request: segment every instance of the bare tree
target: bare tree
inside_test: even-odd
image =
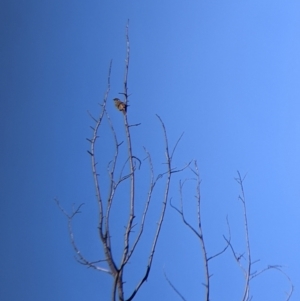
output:
[[[107,88],[101,106],[99,117],[95,118],[89,113],[90,116],[95,123],[92,129],[92,137],[88,139],[90,146],[89,154],[91,158],[91,164],[98,208],[98,231],[104,254],[104,259],[96,261],[91,261],[85,258],[79,249],[75,241],[72,226],[72,222],[74,218],[80,211],[82,204],[75,208],[71,214],[66,212],[57,199],[56,200],[57,204],[68,220],[68,228],[72,246],[76,255],[76,259],[79,263],[95,270],[109,274],[112,278],[112,287],[111,300],[128,301],[133,300],[139,290],[148,277],[150,272],[157,243],[164,219],[169,193],[170,186],[172,175],[186,168],[188,164],[181,169],[174,168],[173,163],[173,159],[176,148],[181,138],[179,138],[174,147],[170,151],[166,128],[161,118],[157,115],[158,120],[161,126],[165,145],[165,169],[162,173],[155,175],[150,153],[145,147],[144,150],[150,172],[150,179],[148,192],[144,201],[144,208],[140,217],[136,216],[136,187],[137,179],[140,175],[139,170],[141,166],[141,160],[134,153],[131,135],[132,128],[141,124],[130,124],[128,116],[129,114],[128,73],[129,69],[130,49],[128,30],[128,23],[126,29],[126,50],[125,71],[122,95],[124,99],[114,98],[116,108],[122,113],[126,139],[127,157],[123,163],[119,177],[117,174],[118,158],[120,161],[120,149],[123,142],[119,142],[116,131],[107,109],[108,98],[111,86],[110,82],[112,62],[109,67]],[[125,297],[124,290],[125,282],[124,277],[124,273],[141,240],[150,203],[153,198],[153,192],[157,182],[165,177],[164,192],[161,198],[161,205],[159,217],[153,237],[151,247],[147,256],[148,260],[140,279],[129,295]],[[116,202],[116,194],[121,184],[127,183],[129,187],[129,193],[126,197],[129,207],[129,212],[124,211],[124,214],[128,214],[124,232],[124,238],[121,258],[117,258],[115,251],[112,245],[112,236],[111,229],[112,219],[111,215],[113,202]],[[107,198],[102,191],[106,188],[103,179],[103,174],[99,174],[98,165],[99,155],[96,150],[97,143],[101,143],[98,133],[105,120],[107,120],[114,143],[114,154],[108,163],[107,168],[109,181]]]
[[[202,225],[201,210],[200,184],[201,184],[197,162],[194,160],[194,168],[189,168],[195,177],[191,179],[196,182],[196,195],[195,195],[197,206],[197,228],[190,223],[185,216],[183,202],[183,188],[185,183],[188,179],[179,183],[180,204],[179,208],[171,203],[171,206],[180,216],[184,225],[199,239],[203,256],[202,262],[204,267],[204,280],[205,294],[203,300],[208,301],[210,300],[211,286],[210,279],[212,275],[210,271],[210,261],[224,253],[227,249],[231,250],[234,258],[243,273],[244,279],[245,279],[243,293],[241,300],[244,301],[249,301],[253,299],[250,293],[250,284],[251,280],[268,270],[275,270],[281,273],[286,278],[290,285],[290,289],[286,297],[286,301],[290,300],[294,289],[292,281],[286,273],[282,270],[282,266],[278,265],[269,265],[261,270],[253,270],[253,264],[259,260],[252,261],[250,243],[248,224],[248,219],[246,207],[246,202],[243,182],[245,178],[237,171],[238,177],[235,179],[238,184],[241,192],[237,199],[242,203],[244,226],[246,252],[241,254],[237,253],[231,242],[231,232],[229,222],[227,217],[228,232],[229,232],[228,238],[223,235],[226,244],[222,250],[215,254],[209,256],[207,252],[206,243],[204,237]],[[170,280],[165,272],[165,277],[170,286],[181,299],[187,301],[183,295]]]
[[[164,171],[155,176],[151,155],[147,149],[143,147],[150,173],[150,179],[147,195],[143,201],[138,198],[138,203],[143,203],[143,209],[141,214],[137,214],[137,177],[144,177],[139,173],[143,161],[135,155],[132,140],[132,128],[138,127],[141,123],[131,124],[128,117],[130,112],[129,107],[128,78],[130,51],[128,28],[128,23],[126,29],[126,50],[125,69],[122,95],[123,101],[119,98],[114,99],[115,105],[123,119],[123,125],[125,132],[125,146],[128,154],[122,162],[119,175],[116,174],[123,158],[121,149],[124,145],[120,142],[112,120],[109,115],[107,106],[111,85],[110,80],[111,76],[112,62],[109,67],[107,87],[101,104],[100,115],[96,118],[89,114],[94,122],[92,128],[92,137],[87,139],[90,144],[89,154],[91,159],[91,165],[98,209],[98,232],[102,247],[104,258],[96,261],[91,261],[84,256],[76,244],[72,227],[73,218],[81,212],[82,204],[74,208],[71,213],[66,212],[57,199],[55,200],[60,209],[67,218],[69,235],[78,262],[83,265],[108,274],[112,277],[111,300],[128,301],[133,300],[141,287],[149,276],[159,236],[164,220],[169,195],[171,179],[174,173],[181,172],[188,167],[194,177],[179,182],[179,197],[180,203],[179,208],[170,202],[171,207],[178,213],[183,223],[195,236],[199,240],[204,270],[204,300],[209,301],[211,294],[211,277],[210,262],[230,249],[236,262],[242,271],[245,279],[243,293],[241,301],[249,301],[253,298],[250,293],[250,281],[267,270],[276,270],[283,274],[289,282],[291,287],[285,301],[289,301],[293,291],[293,284],[288,276],[279,265],[270,265],[259,271],[253,271],[253,264],[257,261],[252,261],[245,196],[243,183],[244,179],[239,172],[236,180],[240,188],[241,192],[238,198],[242,205],[244,225],[246,252],[239,256],[231,242],[231,232],[229,223],[227,218],[228,236],[223,236],[225,243],[224,247],[217,253],[210,255],[208,253],[202,226],[202,221],[200,187],[201,182],[198,166],[196,160],[191,167],[191,162],[179,169],[175,168],[173,162],[175,150],[182,136],[182,134],[170,151],[166,128],[161,118],[157,115],[158,120],[161,126],[164,142],[164,150],[165,154]],[[137,251],[143,235],[150,204],[154,197],[153,193],[158,181],[165,178],[164,192],[161,198],[161,205],[158,219],[148,254],[143,254],[147,259],[147,263],[144,268],[139,279],[129,294],[125,297],[124,288],[126,283],[124,274],[133,256]],[[123,183],[129,186],[129,193],[122,197],[122,202],[126,199],[129,210],[124,212],[127,221],[124,228],[121,256],[117,256],[112,241],[112,217],[113,205],[118,199],[117,193]],[[99,172],[98,166],[99,154],[96,149],[102,141],[98,132],[107,120],[114,147],[114,153],[108,163],[107,168],[108,186],[103,179],[104,175]],[[193,226],[186,217],[184,211],[184,200],[183,191],[185,183],[190,180],[195,181],[197,216],[197,227]],[[176,287],[165,274],[165,278],[171,287],[182,300],[186,300]],[[108,191],[106,197],[103,191]]]

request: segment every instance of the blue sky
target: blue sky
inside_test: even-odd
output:
[[[65,208],[71,210],[72,204],[85,203],[82,214],[76,219],[74,228],[79,246],[87,256],[96,259],[102,256],[96,228],[96,205],[86,138],[91,136],[89,110],[96,116],[106,88],[109,61],[113,59],[110,100],[122,92],[125,52],[125,23],[130,19],[131,58],[129,76],[130,107],[129,118],[131,123],[143,122],[134,132],[136,154],[141,154],[143,144],[152,152],[157,172],[161,171],[164,152],[162,134],[155,114],[159,114],[164,121],[168,132],[170,144],[174,144],[181,133],[185,133],[177,151],[176,166],[180,166],[192,159],[198,160],[202,181],[203,222],[209,254],[218,251],[224,244],[221,236],[226,233],[226,217],[228,213],[234,243],[240,253],[244,251],[242,210],[237,198],[240,190],[234,180],[237,170],[247,175],[245,186],[253,259],[260,259],[257,269],[273,264],[281,264],[294,283],[295,291],[292,300],[300,300],[299,254],[300,146],[299,106],[300,86],[300,3],[296,1],[111,1],[28,1],[0,1],[1,43],[0,49],[1,179],[2,186],[0,219],[1,255],[1,300],[110,300],[110,280],[108,276],[88,269],[75,262],[67,233],[66,220],[52,200],[57,196]],[[176,300],[176,296],[163,278],[163,266],[173,282],[188,300],[194,300],[202,294],[202,257],[197,240],[185,228],[169,206],[150,277],[137,296],[137,300]],[[242,274],[229,252],[212,263],[212,300],[241,300],[243,281]],[[255,300],[284,300],[284,294],[289,288],[285,278],[273,271],[269,271],[254,281],[252,291]],[[149,243],[145,239],[128,275],[128,286],[133,284],[140,268],[147,264],[143,254]],[[108,108],[121,140],[123,133],[120,113],[114,110],[112,100]],[[190,185],[186,192],[186,211],[189,218],[196,218],[192,203],[194,192]],[[109,136],[104,131],[101,157],[104,165],[110,154]],[[178,203],[178,177],[175,177],[170,195]],[[154,212],[149,221],[149,237],[156,217]],[[183,173],[182,178],[191,176]]]

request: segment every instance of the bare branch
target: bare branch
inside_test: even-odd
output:
[[[99,226],[100,236],[103,241],[104,237],[102,230],[103,224],[103,205],[101,196],[100,187],[98,179],[98,175],[96,167],[97,164],[95,160],[95,144],[97,140],[98,136],[98,130],[99,128],[106,110],[106,104],[108,96],[110,89],[110,77],[111,73],[112,61],[110,63],[108,75],[108,84],[106,92],[104,96],[102,108],[98,119],[97,119],[95,128],[93,128],[93,135],[91,139],[90,138],[91,143],[91,147],[90,151],[88,151],[91,156],[92,170],[96,191],[96,195],[99,211]]]
[[[268,265],[268,266],[260,271],[252,273],[250,280],[251,280],[256,277],[269,270],[274,269],[278,271],[285,276],[285,277],[288,281],[290,285],[290,290],[287,294],[287,298],[286,301],[290,300],[292,294],[294,289],[294,286],[289,276],[282,270],[282,266],[278,265]]]
[[[71,242],[71,244],[74,250],[76,255],[75,258],[77,262],[90,268],[92,268],[98,271],[105,272],[109,274],[111,274],[110,270],[95,265],[95,263],[106,261],[107,260],[89,261],[82,255],[75,242],[74,235],[72,227],[72,221],[75,216],[80,213],[81,213],[80,209],[84,204],[83,203],[79,205],[76,209],[73,209],[72,213],[68,214],[60,204],[59,200],[56,197],[55,201],[57,205],[61,211],[66,217],[68,222],[68,229],[69,235]]]
[[[92,118],[93,121],[97,123],[99,121],[97,119],[93,117],[89,111],[87,111],[88,115]],[[91,142],[89,139],[88,140]]]
[[[111,250],[111,239],[109,227],[110,212],[116,187],[114,185],[114,175],[116,167],[119,151],[119,149],[122,143],[123,142],[119,143],[118,142],[115,130],[113,126],[113,124],[107,111],[106,110],[106,115],[113,138],[115,147],[115,152],[112,162],[111,160],[109,165],[111,166],[111,167],[109,171],[108,170],[110,180],[109,185],[109,190],[108,194],[107,203],[106,214],[104,218],[105,219],[104,223],[105,227],[105,233],[103,242],[107,245],[107,249]],[[110,254],[112,254],[111,251]],[[100,227],[99,230],[100,232]]]
[[[130,51],[129,34],[129,20],[127,21],[126,30],[126,55],[125,66],[124,83],[124,88],[125,104],[128,105],[128,73],[129,69]]]
[[[209,258],[208,258],[203,234],[201,217],[201,213],[200,183],[201,183],[197,163],[198,162],[194,161],[195,170],[191,169],[196,176],[196,190],[196,196],[195,196],[197,203],[197,219],[198,229],[194,228],[186,219],[184,215],[183,206],[183,194],[182,190],[186,179],[182,184],[180,180],[180,186],[179,190],[180,196],[180,203],[181,209],[177,209],[176,207],[171,204],[172,208],[176,210],[180,215],[184,224],[197,236],[200,241],[203,258],[204,267],[205,283],[203,284],[205,288],[205,301],[209,301],[210,289],[210,278],[208,261],[214,257]],[[215,257],[218,256],[224,252],[219,253],[214,256]]]
[[[127,257],[129,249],[129,242],[131,230],[133,222],[135,216],[134,212],[135,206],[135,175],[134,173],[135,169],[133,159],[134,159],[132,149],[131,137],[127,118],[127,114],[124,114],[124,122],[125,130],[127,141],[128,157],[130,173],[130,203],[129,205],[130,209],[129,218],[124,236],[124,248],[122,257],[121,262],[121,269],[127,261]],[[129,37],[128,32],[129,20],[126,26],[126,57],[125,64],[124,87],[124,91],[125,103],[127,106],[128,100],[128,72],[129,68],[130,50]]]
[[[252,264],[251,259],[251,253],[249,236],[248,223],[246,207],[245,196],[243,184],[244,178],[245,180],[246,175],[242,178],[239,172],[237,170],[238,176],[235,180],[236,180],[240,187],[241,193],[238,198],[241,202],[243,207],[244,222],[246,246],[246,254],[247,254],[245,274],[245,283],[244,292],[242,300],[245,301],[249,300],[250,281],[251,267]]]
[[[132,127],[141,125],[141,123],[139,123],[135,124],[129,125],[129,127]]]
[[[168,283],[175,292],[183,301],[187,301],[174,285],[172,283],[167,276],[165,272],[165,269],[164,272],[164,276]]]
[[[99,220],[98,224],[99,234],[101,240],[103,244],[105,256],[110,269],[111,274],[115,275],[117,272],[117,268],[112,255],[110,239],[108,217],[103,215],[103,200],[101,196],[99,180],[98,179],[97,164],[95,156],[95,147],[98,136],[98,131],[101,124],[105,115],[110,122],[108,114],[106,110],[106,105],[108,96],[110,89],[110,77],[111,73],[112,61],[110,63],[108,75],[108,82],[107,87],[101,107],[101,111],[94,128],[92,126],[93,134],[91,139],[91,148],[89,152],[91,155],[92,171],[96,192],[96,196],[98,205],[99,215]],[[116,142],[116,135],[111,123],[109,122],[115,140]],[[116,153],[113,162],[113,166],[114,166],[118,152],[118,148],[116,148]]]
[[[165,126],[161,118],[157,115],[163,129],[165,144],[165,154],[167,162],[167,175],[165,191],[163,200],[162,205],[161,212],[156,231],[153,241],[152,246],[148,260],[148,264],[143,278],[140,281],[136,287],[133,292],[127,300],[127,301],[131,301],[134,297],[142,285],[147,279],[152,265],[152,262],[156,247],[158,239],[164,218],[167,203],[168,199],[170,184],[172,172],[171,173],[172,167],[172,160],[171,156],[170,158],[168,141]]]
[[[161,118],[157,115],[163,130],[163,134],[165,145],[165,149],[166,167],[164,172],[155,177],[150,153],[145,149],[149,163],[151,176],[149,189],[141,217],[140,224],[135,222],[136,175],[142,167],[141,161],[133,152],[133,148],[131,134],[131,128],[141,125],[138,123],[129,123],[127,109],[129,106],[128,77],[130,56],[130,47],[128,30],[129,24],[128,20],[126,27],[126,52],[124,82],[124,88],[122,93],[124,100],[115,99],[115,103],[122,113],[124,123],[126,148],[128,156],[123,165],[123,167],[118,161],[120,157],[122,143],[118,142],[116,131],[106,108],[107,101],[110,90],[110,81],[112,62],[110,62],[108,76],[107,88],[100,109],[99,117],[95,118],[88,110],[88,114],[95,123],[92,127],[92,137],[87,139],[90,144],[90,149],[87,151],[91,157],[92,172],[96,193],[96,197],[98,208],[98,229],[99,237],[103,248],[105,260],[90,261],[86,260],[77,247],[75,243],[72,227],[72,220],[80,211],[81,205],[69,215],[60,206],[57,200],[57,204],[68,220],[69,233],[72,245],[76,255],[76,259],[79,263],[91,268],[108,273],[113,277],[112,296],[111,301],[119,300],[124,301],[124,284],[123,277],[125,269],[137,246],[141,239],[143,233],[150,204],[153,197],[153,191],[156,184],[159,180],[166,176],[165,190],[162,199],[162,206],[159,213],[159,217],[148,257],[148,261],[144,272],[127,300],[132,300],[140,288],[147,279],[151,268],[154,254],[164,218],[168,199],[171,177],[173,173],[176,173],[188,168],[191,162],[180,169],[172,166],[172,162],[175,151],[183,134],[178,138],[170,155],[167,135],[165,126]],[[128,180],[129,188],[128,213],[128,218],[124,232],[124,242],[119,265],[117,265],[113,257],[111,233],[110,227],[112,223],[111,218],[112,205],[116,196],[117,189],[120,188],[120,184]],[[114,148],[114,153],[107,165],[108,182],[108,189],[103,189],[102,175],[98,171],[99,168],[96,159],[96,144],[99,137],[100,127],[106,117],[113,138]],[[104,261],[108,266],[107,270],[97,266],[98,263]],[[108,192],[107,198],[103,199],[103,190]],[[120,175],[118,179],[117,171],[121,165]],[[133,228],[138,232],[133,234]],[[120,102],[121,108],[117,102]]]
[[[147,155],[149,161],[150,169],[150,185],[148,193],[148,196],[145,205],[144,211],[142,217],[140,228],[140,229],[131,249],[128,255],[127,261],[127,263],[133,253],[137,245],[140,240],[141,236],[143,232],[144,226],[145,221],[148,210],[152,195],[153,190],[157,180],[155,182],[154,179],[154,174],[152,162],[150,154],[146,149],[144,146],[144,149]]]
[[[198,231],[200,239],[202,251],[204,265],[205,281],[205,285],[204,283],[205,289],[205,301],[209,301],[210,289],[210,276],[209,271],[208,258],[205,243],[202,227],[201,212],[201,207],[200,186],[201,182],[200,180],[200,176],[198,168],[197,161],[194,161],[195,171],[197,184],[196,187],[196,195],[197,205],[198,225]]]
[[[228,242],[227,243],[223,249],[217,253],[213,255],[212,255],[207,259],[208,261],[217,257],[224,253],[228,248],[230,245],[231,237],[231,233],[228,219],[228,215],[226,218],[227,223],[228,231],[229,238],[228,239],[226,238],[224,239]],[[225,237],[224,234],[223,237]]]
[[[184,134],[184,131],[180,136],[176,142],[174,147],[171,153],[171,158],[172,158],[175,151],[180,141]]]

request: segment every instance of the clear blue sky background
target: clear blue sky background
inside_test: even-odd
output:
[[[295,291],[292,300],[300,300],[300,246],[299,237],[300,165],[299,120],[300,104],[300,1],[295,1],[88,1],[2,0],[0,6],[1,41],[0,46],[1,77],[0,82],[1,163],[0,258],[0,299],[6,301],[73,300],[110,300],[110,280],[108,276],[88,269],[75,262],[67,233],[66,220],[54,203],[54,197],[58,197],[66,209],[70,210],[73,203],[86,202],[82,213],[75,221],[75,232],[79,247],[92,261],[102,257],[96,226],[96,205],[86,138],[91,136],[89,110],[97,115],[106,86],[109,61],[113,59],[110,100],[122,92],[123,72],[125,53],[125,23],[130,18],[131,61],[129,79],[130,102],[129,119],[131,123],[142,122],[141,126],[135,129],[135,150],[139,155],[143,144],[151,150],[159,173],[163,159],[163,141],[155,113],[161,116],[168,130],[170,143],[174,144],[182,131],[186,132],[177,152],[176,165],[181,166],[192,158],[198,160],[202,181],[203,221],[210,255],[224,246],[222,235],[227,233],[225,219],[228,214],[232,229],[233,242],[239,252],[245,251],[241,205],[237,200],[239,189],[234,180],[237,170],[248,176],[245,185],[253,260],[261,259],[255,266],[258,270],[269,264],[281,264],[294,283]],[[178,216],[169,207],[150,278],[137,296],[137,300],[179,300],[163,278],[163,265],[170,278],[188,300],[198,300],[202,293],[203,271],[199,243],[183,226]],[[243,276],[229,252],[212,263],[212,300],[241,300]],[[270,271],[253,281],[253,300],[284,300],[285,293],[289,288],[287,281],[278,273]],[[132,285],[147,262],[143,253],[150,245],[144,240],[140,255],[135,258],[127,275],[128,285]],[[109,102],[109,111],[122,140],[121,116]],[[193,187],[187,190],[186,211],[191,221],[196,213],[192,205]],[[103,135],[101,156],[108,159],[110,152],[108,136]],[[174,202],[178,201],[177,177],[170,193]],[[148,223],[154,225],[157,219],[153,211]]]

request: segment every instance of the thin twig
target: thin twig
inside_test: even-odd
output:
[[[164,218],[167,203],[168,199],[170,184],[172,172],[172,160],[169,153],[169,148],[166,130],[165,126],[161,118],[157,115],[163,129],[165,144],[165,154],[167,162],[167,176],[164,196],[162,204],[161,212],[156,231],[153,241],[152,246],[148,260],[148,262],[145,273],[143,277],[135,288],[131,295],[130,296],[127,300],[127,301],[131,301],[134,297],[142,285],[147,279],[152,265],[152,262],[156,247],[158,239],[161,229]]]
[[[75,216],[81,212],[80,210],[84,203],[80,204],[77,208],[73,210],[71,214],[68,214],[60,204],[59,200],[56,197],[55,201],[57,205],[61,211],[66,217],[68,222],[68,229],[69,235],[71,242],[71,244],[74,250],[76,255],[75,258],[77,262],[90,268],[92,268],[98,271],[105,272],[109,274],[111,274],[110,270],[95,265],[95,263],[106,261],[107,260],[90,261],[85,258],[80,251],[76,245],[73,231],[72,226],[72,221]]]
[[[168,283],[175,292],[183,301],[187,301],[184,297],[172,283],[167,276],[165,272],[165,269],[164,272],[164,276]]]
[[[242,178],[239,172],[240,171],[237,171],[238,175],[239,176],[235,179],[239,185],[241,190],[241,196],[240,194],[238,198],[241,202],[243,207],[244,220],[246,247],[247,258],[246,262],[245,277],[245,283],[244,292],[242,300],[245,301],[249,300],[250,283],[251,265],[252,267],[251,256],[251,252],[249,236],[248,223],[246,206],[244,189],[243,184],[243,182],[246,176]]]

